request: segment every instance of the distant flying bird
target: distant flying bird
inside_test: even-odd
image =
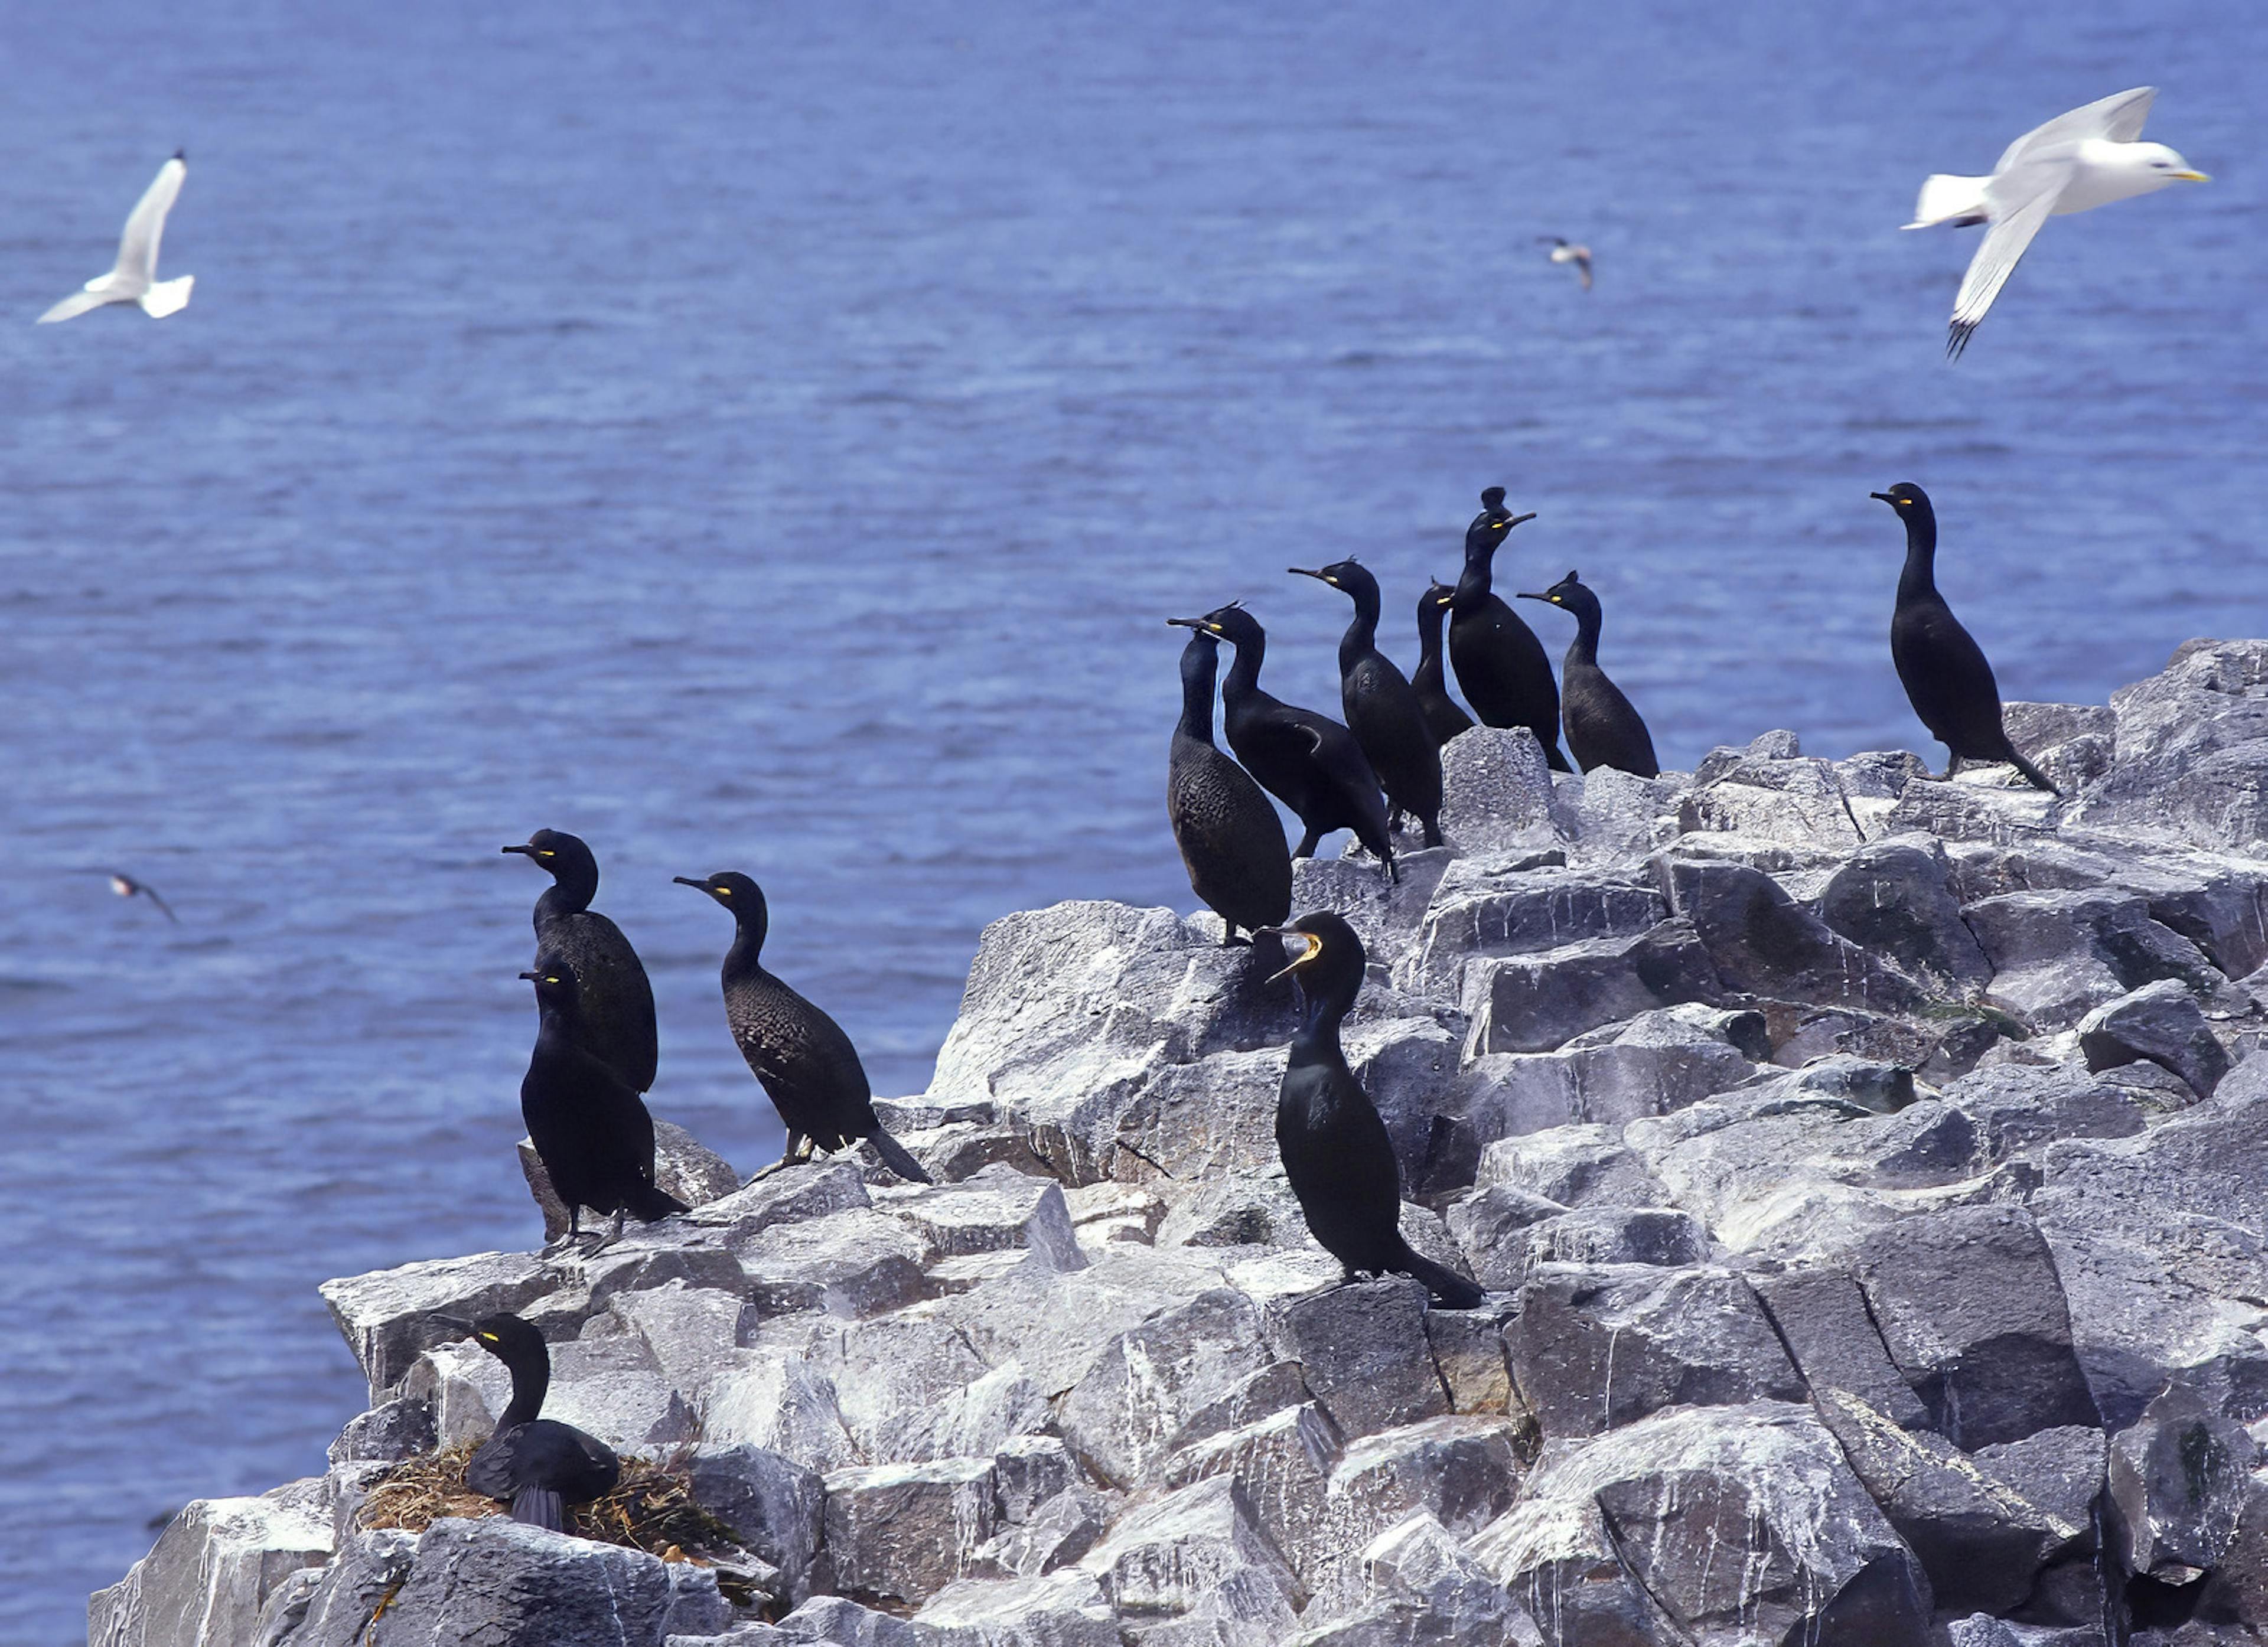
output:
[[[1925,180],[1909,228],[1991,224],[1966,273],[1950,320],[1948,356],[1957,359],[2047,216],[2070,214],[2155,191],[2174,182],[2210,180],[2168,145],[2137,141],[2156,92],[2154,87],[2141,87],[2121,92],[2058,116],[2014,141],[1988,177],[1933,174]]]
[[[1587,246],[1572,244],[1559,236],[1538,237],[1539,242],[1548,242],[1555,248],[1549,254],[1550,261],[1555,264],[1572,264],[1576,267],[1583,290],[1589,290],[1593,285],[1592,254]]]
[[[172,923],[178,924],[178,917],[159,893],[152,887],[121,871],[112,871],[107,873],[111,888],[119,896],[128,899],[138,894],[147,898]]]
[[[162,318],[180,310],[188,304],[195,277],[189,275],[161,283],[155,276],[164,224],[186,177],[185,151],[179,151],[164,165],[127,218],[114,268],[88,282],[82,290],[59,302],[39,318],[39,324],[62,321],[105,305],[136,302],[151,318]]]

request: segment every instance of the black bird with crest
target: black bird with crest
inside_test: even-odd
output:
[[[1464,567],[1452,597],[1447,651],[1460,687],[1481,723],[1494,727],[1526,726],[1535,733],[1553,771],[1572,770],[1559,746],[1559,695],[1544,648],[1532,630],[1492,590],[1492,559],[1513,527],[1535,518],[1533,512],[1514,516],[1504,508],[1505,489],[1492,485],[1482,493],[1483,508],[1466,530]]]
[[[1313,577],[1350,596],[1355,614],[1341,641],[1338,654],[1344,719],[1382,785],[1391,809],[1418,820],[1427,848],[1443,845],[1439,822],[1443,798],[1443,779],[1438,744],[1428,725],[1424,706],[1410,681],[1377,647],[1381,592],[1373,576],[1351,557],[1316,570],[1291,568],[1292,574]]]
[[[1475,725],[1471,717],[1447,692],[1444,669],[1443,633],[1454,589],[1436,580],[1429,584],[1417,607],[1420,650],[1418,666],[1410,680],[1437,746],[1446,746],[1453,738]]]
[[[1213,743],[1213,705],[1219,641],[1199,628],[1192,632],[1180,660],[1183,707],[1171,741],[1167,797],[1169,821],[1194,893],[1224,921],[1223,945],[1236,944],[1239,927],[1252,931],[1288,919],[1292,890],[1292,861],[1278,815],[1253,776]]]
[[[1581,771],[1609,768],[1650,779],[1660,776],[1660,768],[1646,724],[1628,699],[1598,665],[1597,652],[1603,613],[1595,593],[1580,582],[1578,572],[1571,570],[1565,578],[1541,593],[1521,592],[1521,597],[1550,603],[1575,615],[1579,632],[1564,658],[1561,678],[1562,715],[1567,749]]]

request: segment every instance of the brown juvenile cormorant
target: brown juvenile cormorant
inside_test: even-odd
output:
[[[761,966],[761,952],[768,933],[768,905],[757,883],[743,873],[720,872],[702,879],[675,876],[675,881],[703,892],[733,914],[737,934],[723,961],[721,976],[728,1024],[743,1057],[773,1103],[786,1130],[782,1165],[809,1159],[814,1149],[833,1151],[869,1141],[884,1164],[903,1180],[929,1184],[933,1179],[882,1127],[873,1108],[870,1084],[852,1042],[834,1018]]]
[[[1483,1302],[1480,1287],[1412,1250],[1400,1232],[1401,1191],[1398,1165],[1385,1124],[1345,1060],[1339,1030],[1363,983],[1366,958],[1360,938],[1340,915],[1323,910],[1305,915],[1276,934],[1296,958],[1285,971],[1300,984],[1303,1025],[1292,1042],[1277,1112],[1276,1136],[1286,1175],[1312,1235],[1344,1267],[1350,1281],[1359,1273],[1411,1275],[1448,1308],[1470,1309]]]
[[[1510,530],[1535,515],[1512,515],[1503,508],[1504,489],[1491,486],[1482,493],[1483,510],[1467,527],[1464,569],[1452,596],[1447,651],[1460,686],[1482,724],[1495,727],[1528,726],[1535,736],[1552,770],[1572,770],[1559,746],[1559,697],[1543,646],[1526,623],[1491,589],[1492,557]]]
[[[468,1332],[480,1346],[504,1363],[511,1373],[512,1394],[492,1434],[466,1464],[465,1482],[471,1490],[509,1504],[512,1520],[563,1532],[563,1508],[602,1496],[617,1484],[621,1469],[615,1454],[602,1442],[573,1426],[539,1416],[549,1380],[549,1357],[540,1331],[518,1316],[497,1312],[468,1324],[447,1317],[434,1318],[454,1330]]]
[[[1453,738],[1472,727],[1475,722],[1447,692],[1444,673],[1443,629],[1454,589],[1436,580],[1430,583],[1417,608],[1421,651],[1417,671],[1410,678],[1437,746],[1447,745]]]
[[[1578,635],[1564,658],[1561,682],[1563,719],[1568,751],[1584,772],[1605,766],[1646,778],[1659,777],[1660,768],[1646,726],[1632,704],[1597,664],[1597,646],[1603,613],[1596,596],[1572,571],[1542,594],[1521,592],[1521,597],[1545,601],[1570,611],[1578,619]]]
[[[1168,818],[1193,890],[1225,922],[1223,945],[1235,943],[1238,927],[1252,930],[1279,924],[1290,915],[1292,863],[1282,827],[1272,805],[1251,776],[1212,743],[1213,701],[1218,643],[1211,635],[1199,629],[1192,633],[1180,660],[1183,707],[1171,742],[1167,790]]]
[[[1355,614],[1340,643],[1338,656],[1345,721],[1381,783],[1391,809],[1414,816],[1422,826],[1427,848],[1443,844],[1439,825],[1443,781],[1438,744],[1427,724],[1423,705],[1411,684],[1375,644],[1381,596],[1373,576],[1352,558],[1316,570],[1291,568],[1292,574],[1314,577],[1350,596]]]
[[[612,1068],[587,1050],[578,975],[564,954],[547,950],[534,970],[519,975],[534,982],[541,1014],[538,1035],[521,1088],[521,1107],[528,1135],[558,1197],[570,1212],[569,1242],[579,1239],[579,1208],[620,1216],[625,1212],[648,1223],[686,1210],[686,1206],[654,1185],[655,1128],[643,1099]]]
[[[1397,881],[1385,802],[1374,772],[1350,730],[1327,717],[1286,704],[1260,689],[1257,683],[1266,645],[1263,627],[1235,602],[1198,618],[1167,621],[1230,641],[1237,654],[1222,687],[1224,732],[1231,748],[1249,772],[1300,819],[1304,832],[1292,857],[1310,857],[1324,833],[1349,827]]]
[[[2058,789],[2013,746],[2004,728],[2001,702],[1993,672],[1977,643],[1955,618],[1933,582],[1936,526],[1932,503],[1919,487],[1902,482],[1887,491],[1869,494],[1890,505],[1904,519],[1908,548],[1898,586],[1890,636],[1895,667],[1919,719],[1951,754],[1946,776],[1950,780],[1964,760],[2011,763],[2032,784],[2056,796]]]
[[[525,855],[555,878],[534,904],[534,924],[539,953],[548,951],[563,956],[572,967],[581,984],[581,1020],[587,1049],[608,1064],[637,1092],[650,1091],[656,1075],[658,1050],[654,1003],[647,974],[630,942],[610,919],[588,908],[599,885],[599,870],[589,847],[578,836],[546,828],[538,831],[524,844],[502,847],[503,853]]]

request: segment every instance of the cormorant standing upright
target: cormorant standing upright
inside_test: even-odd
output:
[[[540,895],[533,910],[538,954],[548,951],[562,956],[574,969],[581,986],[581,1023],[586,1048],[611,1067],[637,1093],[651,1090],[657,1071],[658,1045],[654,1004],[650,982],[637,953],[615,923],[588,908],[599,885],[599,870],[590,848],[575,835],[541,828],[524,844],[502,847],[502,853],[524,855],[552,875],[555,882]]]
[[[1213,701],[1219,643],[1209,632],[1196,629],[1181,656],[1182,710],[1171,741],[1167,799],[1171,827],[1193,890],[1225,923],[1223,946],[1234,943],[1239,926],[1250,930],[1278,924],[1288,918],[1292,889],[1292,860],[1275,808],[1252,776],[1213,744]]]
[[[1224,732],[1233,752],[1258,782],[1300,817],[1305,833],[1292,856],[1311,857],[1322,835],[1341,827],[1350,828],[1397,881],[1386,805],[1374,772],[1350,730],[1329,717],[1286,704],[1260,689],[1257,683],[1265,650],[1265,631],[1240,605],[1233,602],[1200,618],[1167,621],[1230,641],[1237,654],[1222,687]]]
[[[1647,728],[1633,705],[1597,664],[1597,648],[1603,613],[1595,593],[1579,581],[1579,573],[1571,570],[1565,578],[1542,593],[1521,592],[1521,597],[1546,601],[1568,610],[1578,619],[1578,636],[1566,652],[1562,667],[1562,710],[1567,748],[1583,772],[1604,766],[1650,779],[1660,776],[1660,768]]]
[[[563,1532],[563,1506],[598,1499],[616,1486],[621,1470],[615,1453],[597,1438],[572,1426],[539,1416],[549,1381],[549,1357],[541,1333],[523,1318],[499,1312],[468,1324],[445,1317],[435,1318],[453,1329],[469,1332],[481,1347],[504,1363],[511,1373],[512,1394],[492,1434],[466,1464],[465,1482],[471,1490],[509,1504],[512,1520]]]
[[[582,1021],[579,981],[571,963],[560,952],[548,950],[522,978],[534,982],[540,1011],[539,1032],[520,1092],[524,1122],[556,1194],[569,1210],[569,1241],[579,1237],[579,1208],[619,1216],[625,1212],[647,1223],[688,1210],[654,1184],[655,1127],[643,1099],[611,1067],[587,1050],[587,1026]]]
[[[737,932],[722,964],[721,978],[729,1027],[744,1058],[774,1105],[786,1129],[782,1165],[809,1159],[814,1149],[834,1151],[867,1140],[886,1165],[902,1179],[925,1184],[934,1180],[882,1127],[873,1108],[870,1084],[853,1044],[835,1019],[761,966],[761,952],[768,933],[768,906],[760,886],[746,874],[722,871],[703,879],[675,876],[675,882],[703,891],[733,915]]]
[[[2012,745],[2003,725],[2001,701],[1991,665],[1975,640],[1956,620],[1933,582],[1936,525],[1932,502],[1918,486],[1899,482],[1889,491],[1869,494],[1892,506],[1905,521],[1908,550],[1898,585],[1891,632],[1893,664],[1919,719],[1951,754],[1946,776],[1950,780],[1964,760],[2012,763],[2030,783],[2055,796],[2061,792]]]
[[[1374,577],[1351,558],[1318,570],[1288,569],[1293,574],[1314,577],[1350,596],[1356,613],[1341,641],[1338,655],[1345,721],[1381,781],[1392,810],[1411,814],[1422,825],[1426,847],[1442,845],[1439,820],[1444,784],[1438,746],[1427,724],[1423,705],[1409,680],[1375,643],[1381,598]]]
[[[1535,733],[1553,771],[1572,770],[1559,747],[1559,695],[1543,646],[1526,623],[1491,589],[1492,557],[1512,527],[1534,518],[1533,513],[1513,516],[1503,508],[1504,488],[1490,487],[1482,493],[1483,510],[1467,527],[1464,569],[1452,596],[1447,651],[1460,686],[1482,724],[1495,727],[1527,726]]]
[[[1447,693],[1444,672],[1443,629],[1454,589],[1436,580],[1429,584],[1418,604],[1417,615],[1421,648],[1418,667],[1410,679],[1437,746],[1446,746],[1453,738],[1473,726],[1473,719]]]
[[[1351,1281],[1358,1272],[1405,1274],[1420,1281],[1447,1308],[1473,1308],[1483,1301],[1479,1286],[1413,1251],[1400,1232],[1401,1192],[1398,1164],[1384,1122],[1345,1061],[1339,1029],[1364,981],[1366,956],[1351,927],[1335,912],[1308,914],[1277,933],[1295,958],[1285,972],[1300,982],[1304,1021],[1291,1044],[1276,1116],[1276,1136],[1286,1176],[1312,1234],[1344,1268]]]

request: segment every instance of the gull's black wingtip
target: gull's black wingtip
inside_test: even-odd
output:
[[[1977,327],[1977,323],[1955,321],[1949,325],[1946,353],[1948,361],[1957,361],[1963,354]]]
[[[186,151],[185,148],[177,148],[172,158],[178,161],[186,162]]]

